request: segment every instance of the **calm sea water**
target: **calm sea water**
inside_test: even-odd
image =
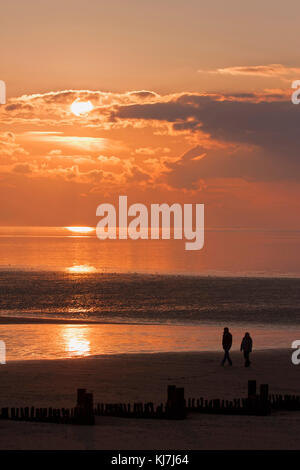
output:
[[[65,324],[30,324],[0,325],[0,338],[6,342],[6,356],[7,362],[14,360],[71,358],[89,356],[103,356],[119,354],[129,354],[194,351],[219,351],[221,356],[221,346],[223,327],[210,325],[184,325],[95,324],[88,323],[83,325]],[[254,344],[254,351],[275,348],[289,349],[296,333],[294,328],[273,326],[269,327],[257,326],[252,325],[250,329]],[[239,350],[245,330],[242,326],[233,326],[231,330],[233,337],[233,350]],[[243,364],[242,355],[240,356],[239,365]]]
[[[198,252],[185,252],[182,241],[119,241],[101,242],[93,236],[71,236],[63,228],[1,228],[0,233],[0,316],[22,317],[25,324],[30,317],[41,319],[82,320],[86,325],[0,325],[0,339],[5,339],[8,349],[8,357],[14,359],[68,357],[79,355],[218,349],[222,330],[225,325],[230,326],[238,339],[234,347],[238,349],[243,331],[250,330],[255,336],[256,348],[290,347],[291,341],[297,338],[300,322],[300,234],[296,232],[273,232],[213,231],[206,234],[206,248]]]
[[[95,233],[75,234],[62,227],[0,227],[0,314],[5,315],[45,317],[119,323],[219,324],[225,322],[232,324],[287,325],[299,325],[300,319],[300,232],[224,231],[206,231],[204,250],[192,252],[184,251],[184,241],[119,240],[101,241],[96,238]]]
[[[70,319],[79,319],[112,323],[166,324],[189,325],[195,324],[270,325],[300,325],[300,279],[278,278],[242,278],[163,275],[80,273],[38,271],[0,271],[0,314],[12,316]]]

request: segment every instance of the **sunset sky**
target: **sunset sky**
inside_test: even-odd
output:
[[[119,194],[127,194],[131,203],[184,202],[205,203],[207,227],[300,229],[299,177],[300,173],[299,149],[300,107],[291,103],[291,82],[300,78],[299,48],[298,44],[300,5],[296,0],[279,3],[257,0],[246,3],[239,0],[218,1],[138,0],[84,1],[80,0],[24,1],[12,0],[1,4],[1,78],[7,85],[7,105],[0,105],[0,225],[56,225],[96,225],[96,206],[103,202],[116,203]],[[90,101],[93,108],[89,113],[77,116],[70,110],[74,100]]]

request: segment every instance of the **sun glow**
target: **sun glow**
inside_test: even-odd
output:
[[[91,111],[94,107],[90,101],[82,101],[82,102],[77,99],[72,103],[70,108],[72,113],[76,116],[80,116],[86,114]]]
[[[69,227],[64,227],[68,230],[73,233],[84,234],[90,233],[94,231],[94,228],[86,226],[67,226]]]
[[[73,266],[66,268],[66,271],[70,273],[81,274],[91,273],[96,272],[96,268],[92,266],[88,265],[73,265]]]
[[[65,347],[65,351],[71,356],[85,356],[89,354],[91,346],[90,341],[88,335],[89,330],[85,328],[81,327],[73,326],[68,326],[63,329],[62,337],[63,335],[63,340]]]

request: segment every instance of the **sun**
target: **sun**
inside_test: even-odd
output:
[[[80,116],[84,114],[86,114],[91,111],[94,107],[90,101],[79,101],[79,99],[77,99],[72,103],[70,108],[72,113],[76,116]]]
[[[67,226],[69,227],[64,227],[68,230],[73,233],[85,234],[93,232],[95,229],[91,227],[85,226]]]

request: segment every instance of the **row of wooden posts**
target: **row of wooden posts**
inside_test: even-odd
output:
[[[269,394],[269,388],[268,384],[261,384],[259,394],[256,392],[256,380],[248,380],[248,394],[247,398],[235,399],[231,401],[227,400],[214,399],[209,401],[202,398],[198,399],[188,399],[187,407],[188,411],[193,412],[228,414],[266,415],[271,413],[272,410],[285,410],[296,411],[300,410],[300,396],[292,395]]]
[[[300,396],[292,395],[269,394],[269,388],[268,384],[261,384],[259,394],[257,392],[256,380],[248,380],[248,394],[247,398],[228,400],[213,399],[209,401],[202,398],[196,399],[192,398],[188,399],[187,408],[189,412],[195,412],[219,414],[235,414],[258,415],[267,415],[276,410],[283,410],[296,411],[300,410]]]
[[[167,401],[164,405],[163,403],[155,407],[153,402],[143,403],[142,402],[134,403],[133,406],[130,404],[119,403],[111,404],[106,404],[102,403],[97,405],[95,409],[95,415],[100,416],[114,416],[132,418],[141,418],[164,419],[182,419],[186,418],[187,410],[184,395],[184,388],[178,387],[172,385],[168,387],[168,394]]]
[[[135,403],[132,408],[130,404],[98,404],[95,410],[95,414],[99,416],[111,416],[141,418],[151,418],[182,419],[186,417],[187,413],[196,412],[211,414],[225,414],[266,415],[270,413],[271,409],[268,393],[268,385],[261,385],[259,395],[256,394],[256,381],[249,381],[248,386],[248,397],[244,399],[235,399],[231,401],[218,399],[206,400],[203,397],[198,399],[190,398],[186,401],[184,398],[184,389],[172,385],[168,386],[168,398],[166,404],[161,404],[155,408],[153,403]]]
[[[196,412],[210,414],[251,415],[268,415],[273,410],[300,410],[300,396],[290,395],[270,395],[268,384],[262,384],[258,395],[256,389],[256,381],[251,379],[248,383],[248,396],[242,399],[226,400],[216,399],[210,400],[190,398],[186,401],[184,397],[184,388],[168,385],[168,391],[167,402],[154,407],[153,402],[128,404],[120,403],[109,404],[99,403],[94,406],[92,393],[87,393],[85,389],[77,389],[77,405],[73,408],[37,408],[33,407],[13,408],[1,408],[0,419],[69,424],[86,424],[91,425],[95,423],[95,416],[110,416],[132,418],[169,419],[185,419],[188,413]]]
[[[189,412],[196,412],[212,414],[248,415],[268,415],[271,411],[271,407],[269,402],[268,385],[263,383],[260,387],[260,393],[256,394],[256,381],[250,380],[248,383],[248,396],[245,398],[238,398],[231,400],[222,400],[220,399],[206,400],[202,397],[198,399],[190,398],[187,403],[187,408]]]
[[[94,414],[88,415],[82,412],[77,407],[69,409],[67,408],[56,409],[51,407],[47,408],[24,407],[18,408],[10,408],[6,407],[1,409],[0,419],[8,419],[18,421],[24,421],[41,422],[63,424],[94,424]]]
[[[95,421],[94,417],[93,398],[93,393],[87,393],[85,389],[77,389],[77,403],[75,407],[70,409],[68,408],[38,408],[31,406],[32,407],[10,408],[6,407],[1,409],[0,419],[9,419],[19,421],[23,421],[42,422],[62,424],[85,424],[92,425]]]

